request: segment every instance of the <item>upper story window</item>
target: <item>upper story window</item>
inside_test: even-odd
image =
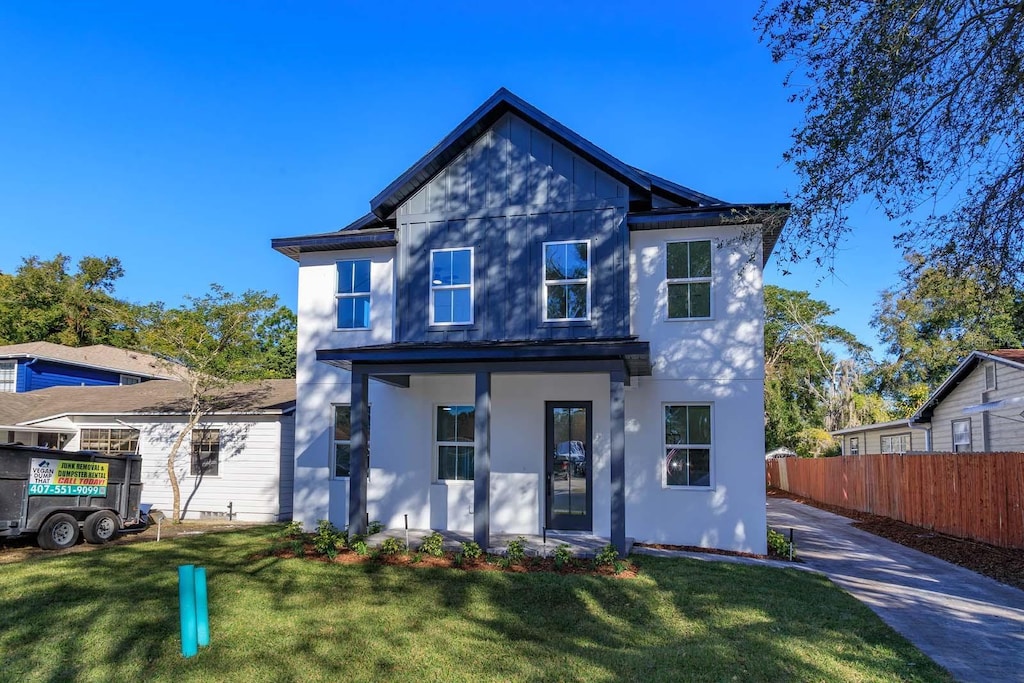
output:
[[[430,323],[436,325],[473,324],[473,248],[431,250],[431,313]]]
[[[16,391],[16,378],[17,362],[12,360],[0,361],[0,392],[5,392],[12,393]]]
[[[971,419],[969,418],[952,421],[952,437],[953,451],[958,453],[961,452],[971,452],[972,448]]]
[[[880,451],[884,454],[900,454],[908,452],[911,448],[911,435],[908,433],[903,434],[884,436],[880,437]]]
[[[711,451],[712,445],[711,404],[677,404],[664,406],[665,485],[672,487],[711,487],[712,466]]]
[[[668,319],[706,319],[712,316],[711,305],[712,270],[711,243],[708,239],[699,241],[673,242],[667,244],[666,275],[667,281]]]
[[[994,363],[987,363],[985,366],[985,390],[988,391],[997,389],[996,378],[996,368]]]
[[[121,374],[119,381],[120,385],[125,386],[133,385],[141,383],[141,378],[134,376]]]
[[[345,260],[337,262],[337,329],[370,329],[370,277],[371,263],[369,259],[358,259],[356,260]]]
[[[585,241],[544,242],[544,275],[545,321],[567,321],[590,320],[590,272],[589,243]]]

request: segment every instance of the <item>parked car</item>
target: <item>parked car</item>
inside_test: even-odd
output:
[[[555,473],[567,475],[571,472],[573,476],[581,476],[585,475],[586,469],[586,450],[582,441],[574,440],[562,442],[557,445],[554,453]]]

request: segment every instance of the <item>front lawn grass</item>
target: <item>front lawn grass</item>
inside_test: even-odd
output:
[[[0,567],[0,681],[369,681],[373,680],[736,681],[949,681],[949,676],[860,604],[820,576],[797,571],[698,561],[638,557],[641,575],[635,578],[338,564],[258,555],[283,533],[280,526],[178,538],[24,561]],[[181,658],[178,634],[177,565],[189,563],[207,567],[212,644],[191,661]]]

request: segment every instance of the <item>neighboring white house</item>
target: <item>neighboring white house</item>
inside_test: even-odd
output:
[[[844,455],[917,452],[1024,452],[1024,349],[1002,349],[989,351],[975,351],[968,355],[919,409],[908,419],[884,423],[851,427],[835,431],[831,434],[842,441]]]
[[[485,546],[493,533],[539,534],[546,530],[595,534],[623,549],[629,539],[765,553],[762,269],[780,230],[736,222],[753,211],[770,215],[784,206],[729,204],[624,164],[506,90],[500,90],[370,203],[372,212],[337,232],[275,239],[272,247],[298,262],[298,355],[294,517],[310,528],[321,518],[360,532],[370,520],[414,528],[470,532]]]
[[[253,522],[271,522],[291,519],[295,396],[295,380],[269,380],[231,385],[218,394],[217,410],[204,418],[197,429],[187,435],[178,458],[182,508],[186,519],[224,517]],[[170,514],[173,499],[165,464],[171,445],[186,423],[188,407],[187,384],[176,381],[154,381],[128,386],[94,387],[58,387],[21,394],[0,394],[0,441],[110,453],[136,452],[142,456],[143,500]]]

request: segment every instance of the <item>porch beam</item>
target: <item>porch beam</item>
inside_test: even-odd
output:
[[[625,363],[621,360],[566,360],[520,361],[511,360],[505,361],[429,362],[408,362],[359,364],[358,368],[383,382],[385,376],[390,378],[405,375],[428,374],[474,374],[485,372],[490,374],[513,373],[603,373],[621,372],[624,378],[629,375],[625,371]]]
[[[350,414],[351,418],[348,529],[350,534],[364,535],[367,530],[367,483],[369,427],[368,400],[368,387],[369,375],[361,369],[353,369],[351,375]]]
[[[623,372],[611,372],[610,377],[610,441],[611,453],[610,464],[611,486],[611,541],[621,556],[626,554],[625,511],[625,424],[624,395],[625,377]]]
[[[480,371],[475,373],[475,416],[474,465],[474,540],[485,552],[489,545],[489,501],[491,462],[490,453],[491,373],[487,371]]]

